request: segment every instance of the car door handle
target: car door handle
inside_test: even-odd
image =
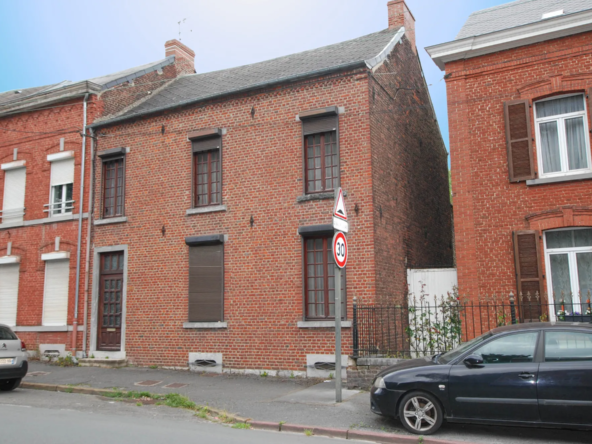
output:
[[[535,377],[535,375],[533,373],[523,372],[519,374],[519,377],[523,379],[531,379]]]

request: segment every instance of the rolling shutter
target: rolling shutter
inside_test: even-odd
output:
[[[74,182],[74,158],[64,160],[54,161],[51,164],[51,186],[69,184]]]
[[[26,168],[19,168],[11,170],[5,170],[5,182],[3,204],[2,223],[19,222],[23,222],[25,194],[26,174]]]
[[[198,152],[207,151],[215,149],[220,149],[221,145],[221,137],[211,137],[211,138],[195,140],[192,141],[192,150],[194,153]]]
[[[543,287],[539,245],[539,232],[530,230],[513,232],[513,237],[515,261],[518,297],[518,301],[520,308],[520,317],[522,321],[539,320],[541,313],[541,308],[540,303],[542,299],[542,291]],[[535,298],[538,292],[539,299]]]
[[[43,317],[42,324],[45,326],[62,326],[67,324],[68,291],[69,287],[69,260],[48,260],[46,263],[45,282],[43,306]]]
[[[19,277],[19,264],[9,264],[5,265],[0,265],[0,324],[4,324],[15,327],[16,323],[18,295]]]
[[[218,243],[214,245],[209,245],[189,247],[189,295],[188,322],[214,322],[223,321],[223,243]]]
[[[332,131],[336,131],[338,127],[338,116],[330,116],[314,118],[308,118],[303,121],[303,135],[307,135],[325,132]]]
[[[534,166],[532,148],[532,135],[530,121],[529,100],[518,100],[504,103],[504,111],[506,131],[509,177],[510,182],[517,182],[535,178]]]

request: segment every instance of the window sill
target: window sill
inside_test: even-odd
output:
[[[186,329],[225,329],[228,327],[227,322],[187,322],[183,324],[183,328]]]
[[[124,217],[117,217],[102,219],[97,219],[93,221],[94,226],[99,225],[105,225],[112,224],[123,223],[127,222],[127,217],[123,216]]]
[[[75,220],[79,220],[79,214],[71,213],[61,215],[57,215],[41,219],[20,221],[18,222],[12,222],[0,224],[0,230],[2,229],[18,227],[27,226],[31,226],[56,223]],[[83,219],[88,218],[88,213],[83,213]]]
[[[555,177],[543,178],[528,180],[526,182],[527,186],[532,186],[563,182],[573,181],[584,180],[592,179],[592,173],[581,173],[583,174],[578,174]]]
[[[196,214],[200,214],[216,212],[227,211],[227,209],[226,205],[217,205],[215,206],[201,207],[188,209],[186,212],[187,216]]]
[[[335,328],[335,320],[330,321],[299,321],[297,324],[299,328]],[[341,325],[342,328],[352,328],[352,321],[342,320]]]
[[[311,194],[302,195],[297,197],[296,201],[299,203],[320,200],[324,200],[333,199],[335,198],[335,194],[332,190],[331,192]],[[344,191],[344,196],[347,197],[347,192]]]
[[[60,332],[73,331],[73,326],[69,325],[65,325],[61,326],[15,326],[10,328],[16,332]],[[84,331],[84,326],[80,325],[77,329],[79,331]]]

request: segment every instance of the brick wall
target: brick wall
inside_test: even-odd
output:
[[[371,77],[369,86],[372,157],[372,171],[376,273],[376,290],[379,301],[401,302],[407,290],[406,268],[422,268],[452,266],[452,244],[451,209],[448,191],[447,153],[433,111],[417,57],[405,37],[384,63]]]
[[[534,186],[509,182],[503,109],[503,102],[515,99],[527,99],[531,101],[558,94],[587,91],[592,85],[592,32],[576,35],[461,61],[446,64],[448,99],[452,176],[458,280],[461,293],[469,295],[498,293],[506,294],[517,289],[511,235],[513,230],[528,229],[540,230],[572,226],[591,226],[592,181],[587,180]],[[536,166],[536,141],[533,126],[533,151]],[[543,244],[541,239],[541,262],[544,270]]]

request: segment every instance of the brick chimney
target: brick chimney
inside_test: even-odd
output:
[[[405,26],[405,34],[411,45],[415,53],[417,53],[415,38],[415,19],[406,4],[404,0],[393,0],[388,2],[387,6],[388,8],[388,17],[389,29],[397,28],[401,26]]]
[[[194,60],[195,55],[194,51],[176,39],[172,39],[165,43],[165,58],[174,55],[175,57],[175,65],[177,69],[177,75],[186,74],[191,74],[195,73]]]

